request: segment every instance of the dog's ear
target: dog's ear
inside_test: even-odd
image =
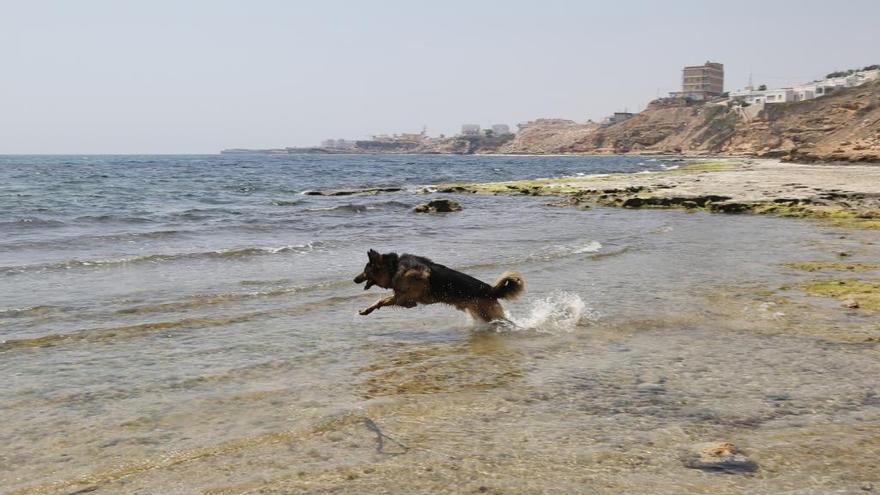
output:
[[[370,249],[367,254],[371,263],[379,263],[381,259],[381,254],[376,251],[372,249]]]

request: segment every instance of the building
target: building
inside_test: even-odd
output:
[[[704,100],[716,96],[721,96],[724,92],[724,71],[723,64],[707,61],[704,65],[696,66],[687,66],[682,69],[682,89],[680,92],[670,93],[670,96],[688,98],[698,100]]]
[[[461,135],[480,135],[481,126],[477,124],[464,124],[461,128]]]
[[[604,118],[601,122],[602,125],[609,125],[625,121],[631,118],[636,114],[628,112],[616,112],[609,116]]]
[[[506,124],[495,124],[491,126],[492,135],[501,136],[511,134],[510,127]]]
[[[352,149],[355,147],[356,141],[352,140],[340,139],[329,139],[322,141],[321,148],[342,150],[343,149]]]
[[[831,93],[841,88],[856,87],[866,83],[880,79],[880,68],[875,70],[857,71],[844,76],[828,78],[786,88],[755,90],[749,85],[743,90],[733,91],[729,93],[730,100],[759,105],[779,103],[803,101],[821,97]]]

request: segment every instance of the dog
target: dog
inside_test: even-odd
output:
[[[383,254],[371,249],[368,253],[368,261],[363,271],[354,278],[354,282],[358,284],[365,282],[364,290],[368,290],[374,285],[387,289],[393,289],[393,295],[381,299],[372,305],[360,311],[360,315],[368,315],[377,309],[387,306],[398,306],[406,308],[412,308],[419,304],[445,303],[467,312],[476,320],[487,322],[504,319],[504,311],[498,299],[515,299],[525,290],[524,279],[517,272],[505,272],[494,285],[490,285],[466,274],[436,263],[427,258],[408,254],[387,253]]]

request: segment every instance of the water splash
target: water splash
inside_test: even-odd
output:
[[[508,315],[508,320],[499,325],[499,330],[532,330],[544,333],[572,332],[584,320],[591,320],[595,318],[595,312],[588,308],[580,296],[574,293],[562,291],[555,291],[546,297],[534,301],[528,313],[520,318],[514,315]]]

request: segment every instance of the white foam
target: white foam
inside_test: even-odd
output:
[[[520,317],[508,314],[508,322],[499,325],[499,330],[531,330],[544,333],[572,332],[584,320],[595,319],[595,314],[586,305],[578,294],[562,291],[555,291],[546,297],[532,302],[532,306],[527,315]]]
[[[581,246],[575,247],[572,251],[573,254],[594,253],[599,251],[603,247],[601,243],[597,241],[591,241]]]

